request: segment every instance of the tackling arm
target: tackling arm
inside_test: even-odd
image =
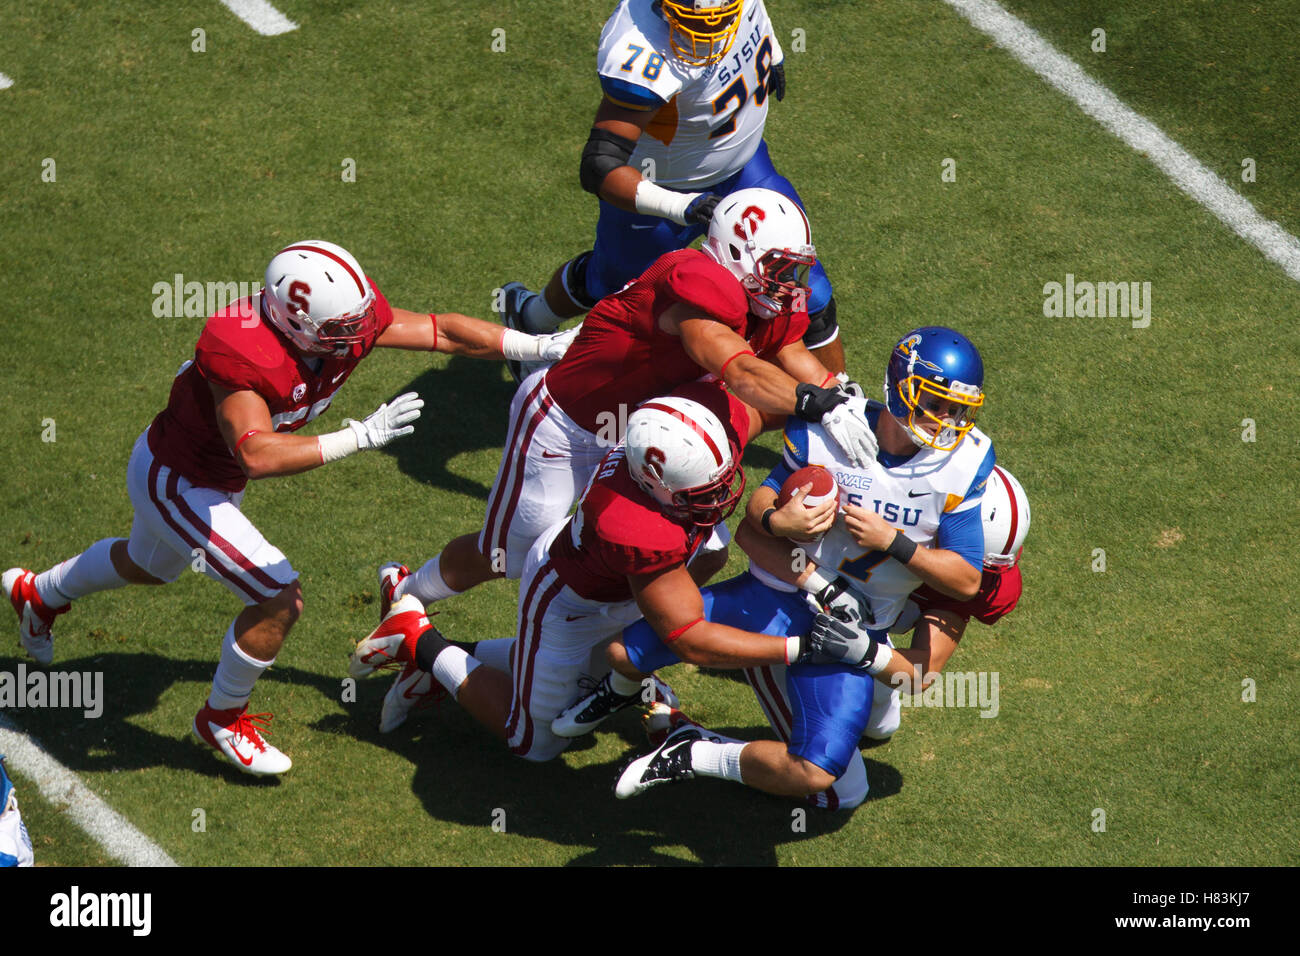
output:
[[[218,426],[235,459],[250,480],[300,473],[319,466],[322,462],[318,437],[276,433],[266,402],[253,390],[231,391],[210,382]]]
[[[646,621],[683,661],[714,668],[737,668],[786,663],[789,641],[786,637],[758,634],[705,620],[702,595],[686,567],[680,564],[654,574],[629,576],[629,584]]]
[[[495,323],[457,313],[424,314],[394,309],[392,323],[376,341],[376,346],[409,350],[430,351],[483,359],[508,359],[524,361],[552,361],[560,359],[577,332],[577,328],[561,332],[535,336],[509,329]]]

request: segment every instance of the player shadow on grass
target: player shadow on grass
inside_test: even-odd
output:
[[[776,847],[835,832],[848,823],[853,812],[828,812],[772,797],[730,782],[701,779],[659,788],[628,800],[618,800],[611,790],[625,759],[649,749],[634,713],[616,715],[609,730],[620,739],[616,758],[574,768],[563,757],[536,765],[514,756],[451,702],[413,714],[407,724],[386,735],[377,731],[378,711],[389,681],[362,683],[355,709],[323,718],[316,730],[347,734],[405,757],[413,764],[412,789],[432,819],[538,839],[582,851],[568,865],[697,865],[666,851],[683,848],[703,865],[776,865]],[[890,796],[900,791],[903,779],[894,767],[870,759],[866,760],[871,789],[867,804],[855,812],[870,813],[870,801]],[[766,725],[747,727],[717,727],[718,732],[748,740],[767,736]],[[579,755],[609,741],[588,737],[577,740],[567,753]],[[504,858],[462,860],[465,864],[507,862]],[[393,861],[379,859],[366,862],[380,866]]]
[[[497,364],[456,356],[442,368],[431,368],[393,391],[394,395],[415,390],[430,403],[435,395],[438,408],[454,412],[433,419],[428,407],[410,439],[392,442],[381,451],[394,457],[401,473],[433,487],[486,500],[491,487],[449,471],[448,463],[461,454],[489,450],[501,453],[506,439],[509,422],[509,408],[516,386]],[[780,454],[752,443],[744,452],[745,466],[764,475],[782,461]],[[499,459],[493,459],[493,477]]]
[[[213,676],[213,660],[187,660],[146,653],[108,653],[55,661],[48,673],[102,673],[102,715],[86,718],[83,707],[23,707],[4,710],[57,760],[75,772],[106,772],[164,767],[187,770],[209,777],[220,777],[233,785],[276,786],[278,777],[253,777],[242,773],[192,736],[192,713],[187,709],[177,724],[160,733],[138,726],[130,718],[155,712],[164,693],[177,683],[197,683],[193,698],[194,712],[202,703]],[[314,688],[328,698],[338,699],[339,679],[279,665],[264,673],[258,684],[264,689],[267,682]],[[25,663],[27,675],[42,669],[29,659],[0,656],[0,671],[17,675],[18,663]],[[292,742],[284,746],[292,753]],[[255,696],[252,709],[258,709]]]
[[[486,500],[491,487],[449,471],[448,463],[461,454],[490,450],[499,454],[505,442],[509,419],[509,408],[516,386],[500,365],[453,355],[445,367],[428,369],[409,382],[392,390],[394,395],[416,390],[428,403],[412,437],[386,445],[382,452],[394,457],[401,472],[433,487]],[[434,417],[431,406],[443,412]],[[491,467],[495,475],[495,458]]]

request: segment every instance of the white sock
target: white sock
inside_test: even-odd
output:
[[[511,658],[516,639],[511,637],[479,641],[476,646],[473,655],[479,662],[494,669],[508,673],[512,673]]]
[[[563,317],[556,315],[551,309],[544,294],[540,293],[529,298],[525,303],[521,312],[526,329],[534,334],[553,332],[563,320]]]
[[[710,740],[696,741],[691,747],[691,757],[692,769],[698,774],[730,780],[743,783],[740,764],[740,755],[746,744],[729,738],[722,738],[729,742],[717,743]]]
[[[401,581],[394,591],[394,600],[412,593],[426,605],[462,593],[452,589],[446,584],[441,574],[439,564],[441,555],[440,554],[424,564],[418,570]]]
[[[212,689],[208,699],[208,706],[217,710],[239,709],[248,703],[255,681],[275,662],[256,660],[237,646],[233,621],[225,635],[221,657],[213,680]]]
[[[467,678],[481,663],[462,649],[450,644],[433,660],[432,675],[455,699],[461,686]]]
[[[627,677],[615,670],[610,670],[610,684],[611,688],[614,692],[623,696],[640,693],[642,687],[642,683]]]
[[[106,538],[96,542],[80,554],[36,576],[35,585],[42,602],[51,608],[63,607],[72,601],[97,592],[123,587],[129,583],[118,574],[112,563],[110,555],[113,544],[122,539]]]

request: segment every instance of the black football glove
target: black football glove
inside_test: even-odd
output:
[[[801,649],[800,661],[815,663],[843,663],[875,673],[888,662],[893,653],[887,646],[877,641],[860,625],[843,621],[824,613],[816,616],[812,627]]]
[[[708,226],[712,219],[714,212],[722,197],[708,192],[699,195],[689,204],[684,214],[687,224],[693,223]]]
[[[823,612],[843,622],[851,624],[865,623],[870,624],[874,622],[874,616],[867,598],[851,586],[843,575],[837,574],[831,582],[814,595]]]
[[[779,101],[784,99],[786,88],[786,81],[783,61],[771,67],[768,78],[767,92]]]

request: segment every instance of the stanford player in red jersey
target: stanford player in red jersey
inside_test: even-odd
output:
[[[462,314],[419,314],[392,308],[347,250],[323,241],[304,241],[287,247],[270,260],[264,290],[215,314],[205,324],[194,353],[173,382],[168,405],[137,440],[128,467],[128,488],[135,512],[130,539],[107,538],[40,575],[16,567],[4,573],[3,586],[17,612],[22,645],[42,664],[53,660],[51,622],[77,598],[130,583],[161,584],[175,580],[188,566],[203,571],[237,595],[247,606],[228,629],[209,698],[194,720],[194,733],[245,772],[276,775],[290,768],[289,758],[265,742],[254,723],[270,717],[245,713],[253,684],[274,659],[303,606],[296,571],[239,510],[246,480],[298,473],[411,433],[423,403],[415,393],[402,395],[361,421],[347,420],[340,431],[312,437],[291,434],[322,413],[359,362],[376,346],[440,352],[486,358],[553,359],[562,354],[566,338],[530,337]]]
[[[586,490],[576,513],[544,533],[530,550],[521,581],[518,626],[507,671],[483,663],[461,645],[449,643],[429,624],[422,605],[410,594],[397,601],[380,627],[357,646],[350,673],[359,677],[394,661],[406,665],[385,701],[381,730],[398,726],[434,680],[518,755],[537,762],[552,759],[570,742],[551,732],[551,721],[580,693],[579,678],[605,672],[604,647],[642,614],[667,642],[704,631],[711,643],[724,648],[733,667],[785,662],[790,645],[786,637],[757,634],[705,621],[699,584],[725,561],[724,522],[744,490],[739,458],[747,441],[762,428],[759,414],[714,382],[682,385],[671,396],[647,401],[628,418],[626,442],[607,455]],[[670,689],[659,683],[659,693],[673,703]]]
[[[532,543],[565,515],[608,450],[620,440],[629,412],[647,399],[708,375],[721,379],[738,398],[763,413],[783,419],[791,413],[822,424],[855,461],[874,455],[874,437],[862,414],[866,402],[825,386],[836,380],[804,346],[808,270],[816,259],[807,220],[797,205],[770,190],[745,190],[748,199],[714,215],[704,250],[677,250],[660,257],[642,275],[592,308],[565,360],[524,380],[514,398],[505,453],[489,499],[483,530],[456,539],[412,576],[395,564],[381,569],[381,591],[396,598],[411,593],[427,605],[496,577],[518,578]]]

